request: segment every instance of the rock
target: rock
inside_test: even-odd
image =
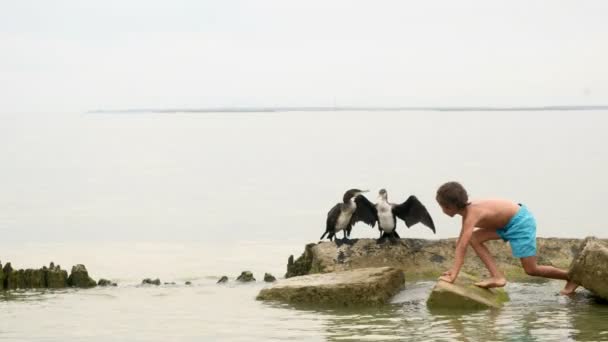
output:
[[[25,288],[47,288],[46,284],[45,273],[43,269],[26,269],[24,272],[24,280]]]
[[[276,279],[272,274],[266,273],[265,273],[264,277],[264,281],[267,282],[275,282],[276,280]]]
[[[608,300],[608,245],[607,243],[592,237],[588,237],[582,242],[578,252],[571,265],[569,271],[569,278],[573,281],[589,290],[604,300]]]
[[[142,284],[145,285],[154,285],[159,286],[161,283],[160,279],[157,279],[159,278],[153,280],[149,278],[145,278],[147,279],[142,280]]]
[[[9,262],[7,263],[6,263],[3,269],[3,271],[5,275],[5,276],[9,273],[13,271],[13,270],[12,266],[10,262]]]
[[[478,280],[461,273],[454,284],[443,281],[438,281],[432,291],[427,301],[427,306],[431,309],[472,309],[499,308],[503,306],[504,302],[509,301],[507,293],[502,289],[485,289],[472,285]]]
[[[164,285],[176,285],[176,283],[174,282],[165,282]]]
[[[117,286],[117,284],[106,279],[104,279],[103,278],[98,281],[97,285],[102,287],[113,286]]]
[[[25,280],[25,271],[21,269],[22,270],[13,270],[11,269],[7,276],[6,283],[6,289],[12,290],[15,289],[23,289],[27,288]]]
[[[51,262],[50,266],[45,272],[45,283],[47,288],[64,288],[68,286],[68,275],[66,270],[61,270],[60,266],[56,266]]]
[[[187,281],[186,280],[185,285],[191,285],[193,284],[189,281]]]
[[[72,267],[71,273],[69,277],[67,282],[69,286],[74,287],[85,288],[96,287],[96,282],[91,278],[89,276],[85,266],[81,264],[79,264]]]
[[[364,268],[348,271],[294,277],[287,279],[281,280],[269,287],[261,290],[257,297],[258,300],[265,300],[278,301],[296,304],[312,304],[346,306],[369,305],[379,305],[387,303],[404,285],[404,276],[401,270],[389,267],[382,267],[378,268]]]
[[[453,262],[456,239],[427,240],[423,239],[399,239],[396,244],[377,244],[375,239],[357,239],[339,246],[334,242],[324,242],[306,245],[303,254],[295,261],[292,255],[288,261],[286,278],[301,275],[349,270],[360,268],[388,266],[401,269],[405,273],[409,280],[424,279],[435,279],[443,272],[451,267]],[[537,238],[539,264],[551,265],[561,268],[567,268],[582,239]],[[508,280],[529,280],[533,278],[525,274],[519,259],[513,257],[509,245],[501,241],[487,241],[486,245],[495,258],[500,270],[504,272]],[[488,276],[486,268],[471,248],[466,255],[463,271],[477,277],[484,277]]]
[[[256,281],[256,280],[253,275],[250,271],[243,271],[237,278],[236,280],[242,282],[249,282]]]
[[[295,262],[292,254],[288,259],[287,272],[284,278],[288,278],[292,277],[317,273],[323,273],[324,267],[321,263],[322,258],[316,257],[315,259],[315,254],[320,249],[316,249],[317,244],[311,243],[305,246],[304,252]]]
[[[1,262],[0,263],[0,290],[3,290],[4,288],[4,282],[5,278],[4,273]]]
[[[228,281],[228,277],[226,276],[222,276],[217,282],[218,284],[223,283],[229,282]]]

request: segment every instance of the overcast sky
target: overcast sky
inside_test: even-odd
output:
[[[276,0],[166,1],[150,0],[56,1],[0,0],[0,40],[3,44],[0,59],[0,113],[42,112],[75,112],[97,109],[224,106],[323,105],[433,106],[466,105],[587,105],[608,104],[608,1],[352,1],[318,0],[295,1]]]

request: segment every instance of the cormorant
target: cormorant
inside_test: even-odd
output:
[[[384,188],[379,191],[378,203],[375,204],[376,213],[380,235],[378,242],[382,242],[384,238],[389,238],[392,242],[394,238],[400,238],[396,231],[396,218],[398,217],[404,221],[408,228],[417,223],[422,223],[431,229],[435,234],[435,227],[432,219],[430,215],[423,204],[418,200],[416,196],[412,195],[402,204],[395,204],[388,202],[387,192]]]
[[[343,242],[349,237],[354,224],[361,221],[373,227],[377,221],[376,210],[373,205],[366,197],[362,195],[365,191],[357,189],[350,189],[343,194],[343,203],[337,203],[328,213],[326,223],[326,232],[320,237],[321,241],[326,235],[331,242],[334,237],[339,231],[343,230],[344,234]]]

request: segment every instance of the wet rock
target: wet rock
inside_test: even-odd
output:
[[[507,293],[502,289],[483,289],[473,285],[477,280],[472,277],[461,273],[454,284],[443,281],[438,281],[432,291],[427,301],[427,306],[431,309],[474,309],[499,308],[503,306],[504,302],[509,300]]]
[[[605,242],[592,237],[588,237],[581,244],[577,254],[572,263],[569,270],[569,278],[576,283],[581,285],[603,299],[608,301],[608,244]]]
[[[68,285],[72,287],[85,288],[95,287],[97,285],[95,281],[91,278],[89,276],[85,266],[81,264],[79,264],[72,267],[71,273],[68,278]]]
[[[229,282],[228,281],[228,277],[226,276],[222,276],[217,282],[218,284],[223,283]]]
[[[45,288],[46,284],[45,273],[43,269],[26,269],[23,274],[24,280],[25,288]]]
[[[349,271],[299,276],[281,280],[269,287],[261,290],[257,297],[258,300],[265,300],[278,301],[296,304],[315,304],[337,306],[378,305],[387,303],[393,295],[400,291],[404,284],[404,276],[402,271],[391,267],[382,267],[378,268],[363,268]]]
[[[12,266],[10,262],[8,262],[8,264],[7,262],[3,268],[3,271],[5,275],[5,276],[9,273],[13,271],[13,270]]]
[[[62,270],[59,265],[55,266],[53,262],[51,262],[49,268],[44,271],[45,277],[45,283],[47,288],[64,288],[68,286],[68,274],[66,270]]]
[[[4,282],[5,278],[4,273],[1,262],[0,263],[0,290],[3,290],[4,288]]]
[[[276,279],[272,274],[266,273],[265,273],[264,277],[264,281],[267,282],[275,282],[276,280]]]
[[[338,245],[334,242],[325,241],[315,244],[307,244],[301,256],[295,260],[291,255],[288,260],[286,278],[302,275],[350,270],[359,268],[388,266],[401,269],[410,280],[421,279],[436,279],[443,272],[451,267],[454,257],[456,239],[427,240],[423,239],[399,239],[396,244],[378,244],[375,239],[357,239],[351,243]],[[537,238],[538,255],[542,257],[542,263],[561,268],[567,268],[572,260],[574,247],[580,245],[581,239]],[[508,280],[528,280],[532,278],[523,271],[520,260],[513,257],[509,245],[501,241],[487,241],[486,245],[494,257],[499,267],[506,275]],[[477,277],[484,277],[488,275],[485,267],[472,249],[467,252],[463,271]]]
[[[27,288],[25,280],[25,271],[21,269],[22,270],[12,270],[12,268],[8,274],[6,281],[6,289],[12,290],[15,289],[23,289]]]
[[[253,275],[250,271],[243,271],[237,278],[236,280],[242,282],[249,282],[256,281],[256,280]]]
[[[164,285],[176,285],[176,283],[174,282],[165,282]]]
[[[188,286],[193,284],[189,281],[187,281],[186,280],[185,285],[189,285]]]
[[[285,275],[285,278],[289,278],[297,276],[319,273],[323,272],[324,268],[321,264],[321,260],[317,257],[315,257],[316,251],[315,249],[317,245],[312,243],[306,245],[303,253],[295,262],[292,254],[288,259],[287,272]]]
[[[157,279],[159,278],[153,280],[149,278],[145,278],[147,279],[142,280],[142,284],[145,285],[154,285],[159,286],[161,283],[160,279]]]
[[[114,286],[114,287],[118,285],[110,280],[104,279],[103,278],[98,281],[97,285],[103,287]]]

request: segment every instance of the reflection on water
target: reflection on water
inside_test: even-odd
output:
[[[430,282],[409,283],[405,290],[395,297],[391,305],[377,308],[339,309],[318,309],[302,306],[295,307],[286,305],[268,304],[270,306],[287,310],[299,310],[315,314],[323,320],[321,336],[328,341],[366,341],[389,340],[440,341],[550,341],[579,340],[595,341],[608,340],[608,306],[599,304],[584,289],[572,298],[556,296],[560,282],[510,284],[507,289],[513,298],[503,309],[474,311],[438,310],[429,311],[426,306],[426,298],[434,283]]]

